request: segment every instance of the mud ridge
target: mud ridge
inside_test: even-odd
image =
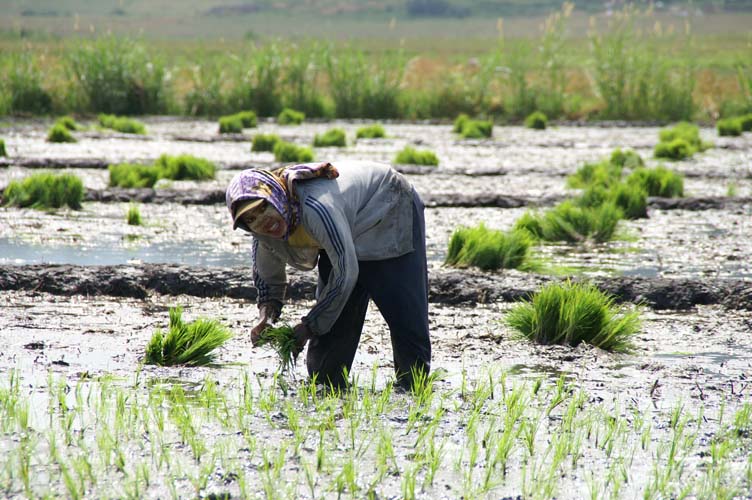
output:
[[[225,297],[256,300],[256,290],[251,283],[251,268],[205,268],[166,264],[146,264],[142,265],[94,266],[54,265],[0,266],[0,291],[34,291],[66,296],[79,295],[102,295],[119,297],[144,298],[153,293],[168,295],[188,295],[202,297]],[[589,280],[601,290],[614,296],[617,301],[639,304],[655,309],[685,310],[697,305],[721,304],[731,309],[752,310],[752,283],[739,280],[693,280],[660,278],[612,277]],[[452,305],[473,305],[481,303],[509,302],[527,298],[544,284],[561,278],[509,271],[498,273],[485,273],[474,270],[439,269],[431,272],[429,278],[429,298],[432,303]],[[288,296],[292,300],[313,299],[316,285],[315,273],[302,273],[290,270]]]

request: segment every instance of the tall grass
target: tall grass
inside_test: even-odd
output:
[[[172,91],[167,84],[165,64],[143,44],[127,38],[108,36],[89,41],[81,41],[67,52],[67,63],[77,85],[85,97],[88,111],[123,115],[146,114],[162,114],[167,113]]]
[[[84,191],[83,182],[76,176],[72,174],[56,174],[43,172],[31,175],[20,181],[12,181],[3,192],[3,198],[6,205],[22,207],[29,207],[40,209],[59,208],[66,205],[74,209],[79,209],[83,200]]]
[[[299,110],[309,117],[330,117],[334,112],[331,104],[322,88],[321,80],[323,75],[321,70],[325,68],[325,62],[332,49],[330,45],[313,42],[299,45],[294,44],[287,47],[285,51],[285,74],[283,80],[285,90],[282,97],[284,106]]]
[[[282,49],[278,43],[271,43],[260,46],[252,43],[247,53],[241,55],[236,63],[242,71],[239,77],[239,82],[230,95],[230,103],[237,109],[247,109],[255,111],[259,116],[275,116],[280,112],[283,106],[282,89],[285,62],[282,56]]]
[[[523,268],[530,265],[530,248],[532,244],[532,240],[528,232],[522,231],[503,232],[486,228],[484,224],[474,227],[463,227],[454,231],[450,239],[445,264],[456,267],[463,267],[474,266],[484,270],[511,269]]]
[[[12,53],[0,58],[0,69],[3,75],[0,81],[0,89],[7,97],[7,104],[8,112],[15,113],[47,114],[53,110],[53,101],[49,91],[44,88],[42,83],[46,81],[46,72],[40,69],[40,64],[37,59],[29,50],[25,50],[17,54]]]
[[[505,322],[523,337],[542,344],[561,344],[575,346],[583,342],[606,350],[618,352],[627,352],[633,349],[632,338],[639,332],[640,326],[639,312],[621,310],[616,306],[613,298],[601,292],[592,285],[567,282],[563,284],[550,284],[545,286],[528,300],[517,306],[506,315]]]

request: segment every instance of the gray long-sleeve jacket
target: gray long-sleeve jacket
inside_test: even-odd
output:
[[[412,251],[412,188],[407,180],[388,165],[366,161],[331,162],[341,174],[335,179],[318,178],[295,183],[295,191],[300,201],[300,223],[319,246],[293,246],[286,241],[255,235],[253,245],[253,278],[258,291],[258,303],[277,302],[283,305],[287,286],[286,263],[302,270],[311,270],[316,266],[319,249],[326,252],[333,266],[327,283],[319,283],[316,303],[304,320],[314,334],[324,334],[329,331],[345,306],[358,278],[358,260],[381,260],[400,256]]]

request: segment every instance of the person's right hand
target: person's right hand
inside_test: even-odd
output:
[[[251,340],[253,347],[257,346],[261,334],[269,325],[274,319],[275,312],[273,306],[265,304],[262,304],[259,308],[259,320],[255,327],[251,331]]]

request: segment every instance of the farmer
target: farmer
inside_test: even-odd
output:
[[[291,166],[272,171],[257,169],[244,170],[233,178],[226,191],[226,202],[235,228],[240,228],[253,234],[253,280],[258,292],[259,321],[251,332],[252,343],[256,345],[263,330],[280,316],[287,288],[286,263],[300,270],[311,270],[318,265],[317,302],[295,327],[296,355],[308,344],[306,364],[310,376],[338,388],[345,387],[362,331],[369,299],[373,299],[390,329],[397,384],[407,388],[413,384],[413,373],[429,374],[431,350],[428,324],[427,275],[423,203],[408,181],[388,165],[364,161],[344,161],[334,163],[314,163]]]

